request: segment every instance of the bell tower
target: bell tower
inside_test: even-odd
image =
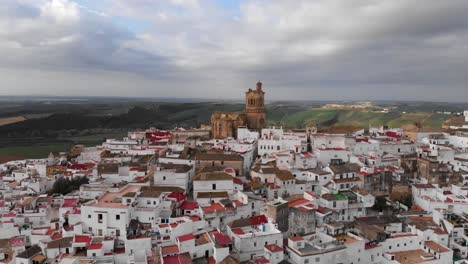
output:
[[[262,89],[262,84],[259,80],[256,85],[256,89],[252,91],[251,87],[246,93],[246,99],[245,106],[246,104],[245,112],[247,116],[247,125],[249,129],[258,130],[260,133],[262,128],[263,130],[265,123],[266,115],[265,111],[264,98],[265,93]]]

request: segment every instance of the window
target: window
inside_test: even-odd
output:
[[[308,258],[307,260],[306,258],[304,261],[305,264],[308,264],[309,262]]]
[[[320,257],[318,257],[314,260],[317,262],[320,262]]]
[[[216,184],[212,184],[212,190],[216,190]]]
[[[89,220],[91,217],[91,215],[88,215]]]
[[[257,245],[256,241],[255,243],[254,241],[254,247],[258,246]]]
[[[116,220],[120,220],[120,215],[116,215]]]
[[[166,176],[163,176],[163,181],[167,180],[166,179]]]
[[[98,222],[101,223],[103,222],[103,215],[102,214],[98,214]]]

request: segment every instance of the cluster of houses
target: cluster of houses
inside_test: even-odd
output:
[[[254,132],[243,126],[237,126],[236,137],[212,138],[210,128],[132,131],[124,139],[110,139],[96,147],[75,146],[73,153],[52,153],[44,159],[10,161],[0,165],[0,263],[36,264],[49,263],[263,263],[348,263],[468,263],[468,137],[468,127],[464,125],[443,131],[390,129],[383,127],[364,129],[349,127],[334,127],[318,130],[314,125],[300,131],[273,127]],[[50,193],[58,181],[85,177],[88,182],[64,194]]]

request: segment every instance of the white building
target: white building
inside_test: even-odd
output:
[[[167,186],[178,187],[183,189],[187,191],[191,188],[191,181],[194,175],[194,167],[189,165],[181,164],[168,164],[162,163],[155,166],[156,167],[154,171],[153,177],[154,185],[161,186]]]
[[[349,150],[345,148],[315,148],[314,150],[314,154],[316,155],[318,163],[322,165],[322,166],[326,166],[335,160],[340,160],[345,162],[349,162],[351,155],[352,157],[352,152]]]
[[[193,194],[194,198],[197,198],[199,193],[223,193],[232,194],[234,191],[234,181],[232,176],[224,172],[206,172],[196,175],[193,179]]]
[[[257,216],[253,216],[249,218],[239,219],[228,223],[227,234],[234,239],[234,248],[236,251],[235,255],[240,262],[244,261],[253,260],[255,257],[264,255],[264,247],[270,244],[274,244],[280,247],[283,247],[283,234],[278,230],[276,225],[269,222],[266,216],[262,215]]]
[[[285,132],[281,129],[273,128],[267,129],[262,129],[262,137],[258,141],[258,155],[262,156],[266,154],[270,154],[286,150],[298,153],[307,151],[307,137],[305,136],[296,134],[292,132]]]

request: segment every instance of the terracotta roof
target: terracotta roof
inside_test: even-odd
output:
[[[193,179],[195,181],[213,181],[224,180],[229,181],[227,180],[233,181],[233,177],[230,175],[224,172],[203,172],[205,173],[200,173],[196,175]]]
[[[239,264],[240,262],[234,257],[230,255],[226,256],[220,263],[221,264]]]
[[[434,185],[430,184],[415,184],[412,186],[414,186],[419,189],[423,189],[436,188]]]
[[[43,253],[42,252],[41,248],[37,245],[35,245],[31,247],[22,252],[17,255],[17,258],[29,259],[41,253]]]
[[[335,165],[330,166],[330,168],[334,174],[352,173],[355,172],[355,173],[359,172],[361,168],[358,164],[354,163],[347,163],[349,164]]]
[[[205,160],[214,161],[212,160],[219,161],[243,161],[243,157],[241,155],[237,154],[214,153],[206,153],[198,152],[197,154],[196,152],[195,159],[198,160]]]
[[[176,173],[185,173],[189,172],[192,168],[193,167],[185,164],[184,164],[164,163],[158,164],[159,165],[157,166],[163,170],[175,170]]]
[[[47,243],[47,248],[51,248],[49,249],[56,248],[67,248],[72,247],[73,239],[73,237],[63,237],[65,238],[58,239]]]
[[[451,250],[444,246],[440,244],[433,241],[425,241],[423,245],[429,248],[438,253],[443,253],[451,251]]]
[[[227,225],[231,227],[232,228],[238,228],[247,226],[251,226],[263,224],[268,223],[268,221],[265,215],[259,215],[257,216],[253,216],[249,218],[240,219],[232,221]]]
[[[281,180],[282,181],[294,180],[295,178],[291,172],[287,170],[277,170],[275,173],[277,178]]]
[[[225,198],[229,197],[228,193],[225,191],[221,192],[199,192],[197,195],[197,199],[202,198]]]
[[[388,252],[388,254],[395,256],[395,261],[401,264],[412,264],[421,263],[425,262],[429,260],[435,260],[435,258],[432,254],[428,253],[421,249],[417,249],[415,250],[410,250],[394,252]],[[422,257],[426,257],[429,259],[427,260],[426,260]]]
[[[338,179],[334,179],[332,180],[336,183],[340,183],[353,182],[361,181],[361,179],[357,177],[353,177],[355,178],[348,178]]]

